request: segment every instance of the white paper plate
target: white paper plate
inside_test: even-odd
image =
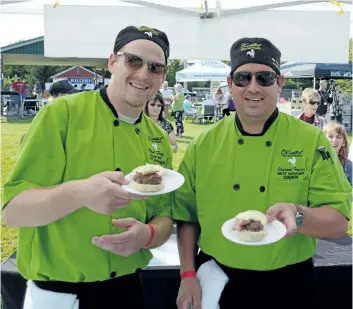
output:
[[[285,225],[281,222],[277,220],[275,220],[267,225],[267,230],[268,234],[266,235],[264,239],[258,242],[247,242],[239,239],[236,235],[232,229],[232,224],[234,220],[234,218],[225,222],[222,227],[222,234],[229,240],[236,243],[244,245],[255,246],[270,244],[278,241],[283,238],[286,234],[287,231]]]
[[[122,188],[131,193],[139,195],[143,195],[147,196],[154,195],[159,195],[168,193],[176,190],[182,186],[184,182],[185,181],[184,176],[179,173],[172,170],[166,169],[164,174],[163,177],[164,188],[162,190],[154,192],[145,192],[139,191],[135,189],[129,185],[123,185]],[[127,180],[131,180],[133,176],[133,173],[126,175]]]

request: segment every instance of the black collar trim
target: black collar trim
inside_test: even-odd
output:
[[[238,116],[238,114],[236,114],[235,118],[235,122],[240,132],[243,136],[263,136],[271,126],[277,118],[279,114],[279,111],[277,107],[273,113],[267,120],[264,125],[264,127],[262,133],[258,134],[252,134],[245,132],[242,125],[240,120]]]
[[[112,112],[116,118],[119,118],[118,114],[114,107],[110,101],[108,96],[107,93],[107,86],[104,87],[100,89],[100,94],[103,100],[107,105]],[[139,117],[136,121],[135,124],[137,124],[141,122],[142,120],[142,116],[143,112],[142,111]]]

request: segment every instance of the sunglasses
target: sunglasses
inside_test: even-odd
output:
[[[152,103],[148,104],[152,107],[156,107],[155,106],[159,108],[162,108],[162,105],[160,104]]]
[[[128,70],[134,72],[140,70],[146,62],[148,68],[148,72],[151,77],[156,78],[162,78],[166,72],[168,67],[164,64],[156,62],[148,61],[136,55],[124,52],[117,52],[116,55],[119,56],[124,56],[125,58],[125,65]]]
[[[308,103],[312,105],[320,105],[320,103],[322,102],[318,101],[309,100]]]
[[[245,87],[249,85],[252,79],[252,76],[255,75],[256,80],[259,85],[265,87],[272,86],[275,82],[278,76],[275,72],[269,71],[263,71],[254,73],[248,72],[237,72],[233,73],[232,78],[232,80],[235,86],[240,87]]]

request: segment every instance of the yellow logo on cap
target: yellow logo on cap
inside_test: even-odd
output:
[[[262,44],[256,43],[248,44],[250,43],[242,43],[241,47],[241,51],[252,50],[250,49],[257,50],[261,50],[262,48]]]
[[[151,33],[158,36],[159,32],[157,30],[147,27],[143,26],[137,29],[139,29],[139,30]]]

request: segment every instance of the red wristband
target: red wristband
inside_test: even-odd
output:
[[[150,228],[151,234],[149,240],[145,246],[145,247],[143,248],[148,249],[152,242],[155,236],[155,229],[153,225],[149,224],[146,225]]]
[[[182,273],[181,274],[181,280],[192,277],[196,277],[196,271],[186,271]]]

